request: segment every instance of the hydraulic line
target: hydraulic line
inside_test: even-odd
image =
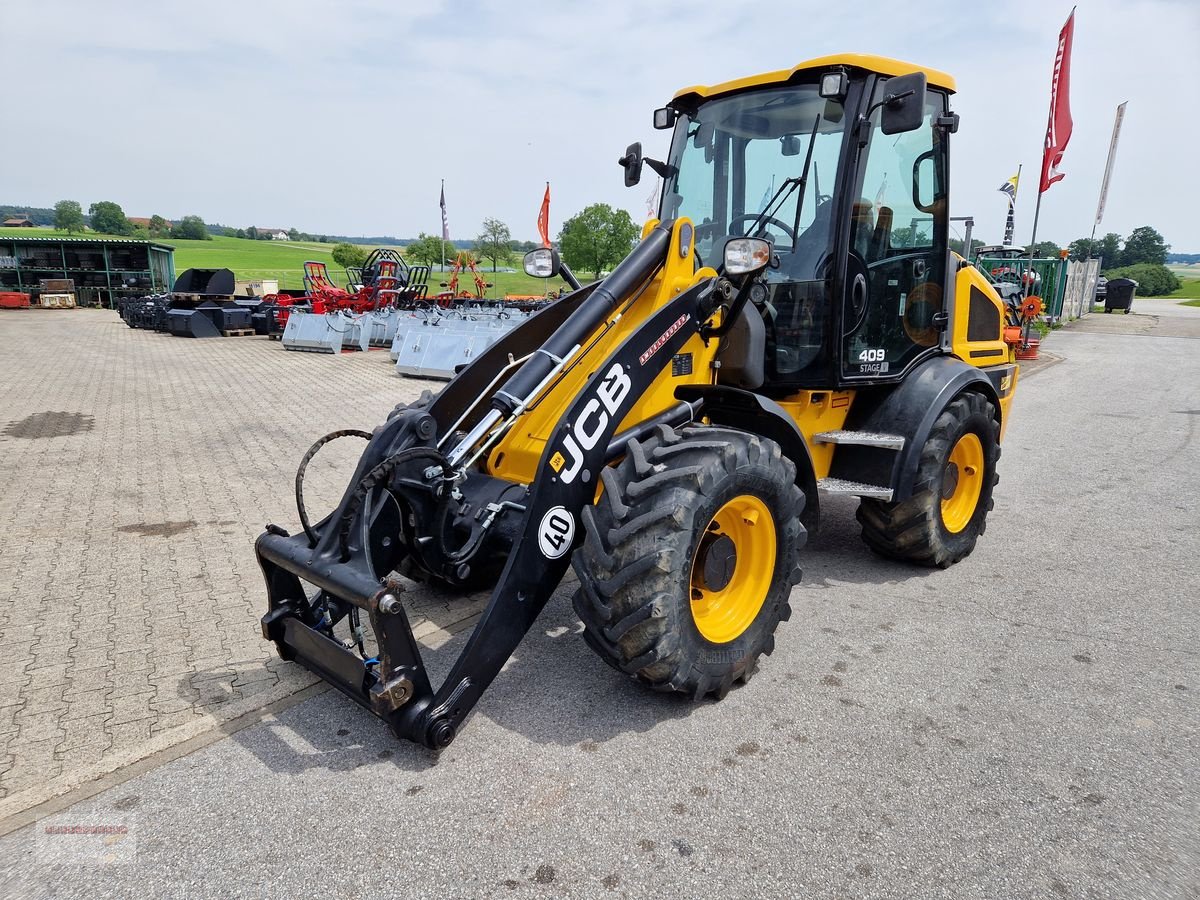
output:
[[[372,436],[369,432],[355,429],[344,429],[329,433],[315,442],[303,456],[296,473],[295,482],[296,501],[301,525],[312,547],[316,546],[318,538],[311,525],[305,506],[303,496],[303,482],[306,469],[311,460],[323,446],[333,440],[345,437],[358,437],[369,441]]]

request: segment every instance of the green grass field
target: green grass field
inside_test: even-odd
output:
[[[278,279],[281,289],[303,288],[303,263],[310,260],[325,261],[336,283],[342,284],[345,280],[344,270],[331,259],[333,244],[292,241],[261,241],[215,236],[211,241],[163,239],[159,242],[175,247],[174,261],[176,274],[190,268],[230,268],[239,281]],[[495,286],[488,291],[488,297],[501,297],[505,294],[542,294],[548,289],[558,289],[559,283],[529,277],[522,271],[510,273],[487,271],[491,263],[485,263],[479,267],[485,280]],[[0,238],[41,237],[115,237],[88,232],[84,235],[72,235],[43,228],[0,228]],[[430,294],[440,291],[440,282],[448,280],[448,274],[434,272],[430,278]],[[459,290],[473,290],[473,281],[469,274],[459,278]],[[510,265],[520,265],[520,259],[515,256]]]
[[[1176,291],[1167,296],[1172,299],[1179,299],[1181,298],[1193,301],[1187,304],[1193,306],[1200,305],[1200,279],[1190,278],[1181,278],[1181,287]]]

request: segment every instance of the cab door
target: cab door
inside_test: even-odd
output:
[[[945,133],[936,121],[946,113],[946,95],[928,89],[922,126],[911,132],[889,135],[881,132],[881,107],[872,113],[865,147],[861,147],[850,207],[850,223],[841,338],[841,374],[844,381],[899,378],[913,363],[938,351],[944,317],[948,229],[947,159]],[[887,79],[880,78],[872,94],[872,105],[882,98]]]

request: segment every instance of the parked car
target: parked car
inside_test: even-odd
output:
[[[1098,304],[1104,303],[1107,295],[1107,278],[1101,274],[1097,281],[1094,302]]]

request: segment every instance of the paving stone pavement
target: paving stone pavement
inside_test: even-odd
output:
[[[267,521],[298,529],[293,492],[296,463],[316,437],[343,426],[371,429],[397,404],[439,384],[396,376],[385,351],[335,356],[285,352],[278,343],[257,337],[194,340],[130,329],[110,310],[27,310],[0,313],[0,520],[5,526],[0,551],[0,820],[302,690],[316,679],[276,657],[257,629],[266,596],[251,545]],[[327,446],[309,468],[304,493],[314,520],[335,506],[362,443],[349,438]],[[470,624],[484,598],[451,599],[418,589],[408,596],[416,634],[431,641]]]

